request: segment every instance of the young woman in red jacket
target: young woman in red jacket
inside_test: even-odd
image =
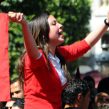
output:
[[[105,21],[96,31],[92,32],[82,40],[70,45],[60,46],[64,41],[63,28],[62,24],[59,23],[54,16],[47,14],[43,14],[28,24],[26,20],[24,18],[22,13],[9,12],[8,15],[12,21],[20,23],[22,26],[23,33],[24,37],[24,42],[26,50],[26,51],[21,59],[21,61],[23,64],[23,69],[21,72],[23,71],[24,81],[24,86],[25,104],[24,108],[27,109],[61,109],[61,93],[64,87],[67,82],[66,69],[65,62],[70,61],[77,59],[89,50],[103,35],[106,31],[109,25],[109,15],[108,15],[106,20]]]

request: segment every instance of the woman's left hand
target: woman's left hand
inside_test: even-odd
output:
[[[19,13],[13,12],[8,12],[8,15],[11,21],[23,24],[25,22],[27,21],[25,20],[24,17],[23,13],[17,12]]]

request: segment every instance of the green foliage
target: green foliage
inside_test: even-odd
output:
[[[20,25],[16,23],[10,23],[9,34],[10,32],[9,37],[9,48],[10,62],[10,71],[13,76],[14,73],[16,77],[16,72],[17,60],[18,58],[21,54],[23,50],[23,38]]]
[[[79,40],[85,37],[87,32],[88,32],[88,25],[90,17],[90,0],[4,0],[6,1],[2,1],[0,7],[0,11],[5,12],[12,11],[23,12],[27,17],[28,21],[32,19],[33,17],[37,16],[41,13],[45,11],[48,11],[56,17],[60,23],[62,23],[64,26],[65,33],[66,39],[65,43],[68,44],[69,44],[77,40]],[[20,25],[19,25],[15,23],[11,23],[10,26],[9,33],[10,31],[10,46],[9,50],[10,56],[10,71],[12,75],[16,75],[16,61],[21,54],[21,53],[23,50],[23,40],[22,33]],[[69,69],[73,68],[74,69],[78,64],[78,62],[75,62],[73,67],[72,65]]]
[[[70,1],[66,0],[57,0],[57,2],[52,0],[53,1],[49,1],[48,6],[48,11],[51,11],[57,18],[62,24],[63,22],[63,24],[65,28],[64,28],[66,32],[66,35],[69,37],[66,37],[66,42],[64,43],[72,43],[72,41],[79,40],[86,36],[86,34],[88,31],[88,26],[90,15],[90,1],[88,0],[68,0]],[[51,4],[53,5],[50,5]]]

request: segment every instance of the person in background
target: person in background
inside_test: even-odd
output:
[[[104,92],[108,94],[109,94],[109,87],[107,83],[109,83],[109,77],[104,77],[106,78],[101,79],[99,82],[97,89],[97,93]]]
[[[18,78],[17,78],[12,81],[11,82],[11,97],[14,98],[23,98],[24,97],[23,88],[22,84]]]
[[[109,94],[108,94],[105,92],[102,92],[98,93],[95,97],[95,102],[96,106],[95,109],[109,109]]]
[[[13,98],[9,101],[7,101],[5,107],[4,105],[4,109],[11,109],[15,101],[16,101],[15,98]]]
[[[58,22],[54,16],[47,13],[42,14],[34,20],[29,23],[28,24],[26,20],[24,17],[23,13],[17,12],[9,12],[8,15],[11,21],[16,22],[21,24],[23,32],[24,40],[24,45],[26,50],[22,56],[21,57],[19,63],[19,70],[22,75],[22,77],[24,80],[24,94],[25,102],[24,109],[61,109],[62,107],[62,103],[61,96],[62,92],[66,85],[68,80],[70,79],[66,65],[66,62],[70,62],[75,60],[77,59],[88,51],[103,35],[107,30],[109,26],[109,14],[107,14],[107,17],[101,26],[100,26],[94,31],[89,34],[82,40],[69,45],[67,45],[61,46],[64,42],[64,36],[63,25]],[[78,28],[79,30],[79,25]]]
[[[24,109],[24,99],[19,98],[17,99],[16,100],[13,105],[12,108],[13,109]]]
[[[71,81],[70,81],[64,90],[62,95],[64,103],[65,104],[64,109],[88,109],[88,107],[90,99],[90,90],[86,81],[79,79],[75,79]]]
[[[86,81],[89,87],[90,91],[90,101],[88,109],[95,109],[95,96],[97,92],[95,87],[95,83],[94,79],[90,76],[86,76],[82,79]]]
[[[24,109],[24,98],[13,98],[9,101],[8,101],[3,109]]]
[[[101,79],[99,82],[97,89],[97,94],[95,98],[95,102],[97,109],[108,109],[109,107],[109,88],[107,83],[109,83],[109,77],[104,77],[106,78]]]

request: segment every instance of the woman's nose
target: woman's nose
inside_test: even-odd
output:
[[[59,28],[63,30],[63,25],[59,23]]]

